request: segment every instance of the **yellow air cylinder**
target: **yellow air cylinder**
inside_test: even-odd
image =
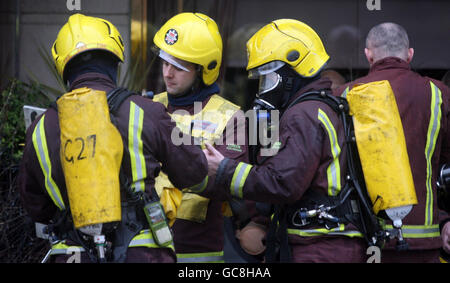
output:
[[[123,151],[123,144],[120,134],[110,120],[109,111],[105,92],[93,90],[88,88],[81,88],[65,94],[57,101],[58,107],[59,122],[61,131],[61,147],[60,154],[62,166],[64,173],[72,217],[76,228],[94,224],[121,221],[121,210],[119,174]]]
[[[372,202],[375,215],[381,210],[408,205],[418,204],[409,161],[403,129],[394,94],[388,81],[384,80],[356,86],[347,94],[347,98],[354,125],[356,141],[367,189]]]

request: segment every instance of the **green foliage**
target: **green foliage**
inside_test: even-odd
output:
[[[18,163],[22,155],[22,150],[25,140],[25,126],[23,110],[23,105],[30,105],[47,108],[50,102],[50,101],[46,94],[42,91],[42,87],[37,83],[27,84],[16,79],[12,79],[6,89],[1,92],[0,101],[0,164],[4,167],[10,164]]]
[[[56,69],[52,56],[47,48],[45,48],[43,44],[36,44],[38,47],[38,51],[48,70],[53,76],[57,82],[58,86],[58,88],[53,88],[49,86],[43,84],[41,85],[49,94],[49,98],[52,100],[57,100],[55,99],[68,91],[67,86],[59,75]],[[34,82],[38,82],[39,81],[35,76],[31,75],[33,78]]]
[[[124,75],[122,77],[123,67],[124,66],[120,66],[118,71],[118,85],[139,93],[146,88],[146,80],[149,73],[155,62],[156,56],[152,57],[149,64],[146,66],[147,62],[144,62],[141,50],[139,47],[136,53],[136,57],[131,57],[130,62],[128,66],[124,71]]]
[[[149,65],[148,63],[143,61],[141,48],[138,48],[136,58],[132,57],[126,69],[121,63],[118,69],[118,86],[124,87],[128,89],[139,93],[146,88],[146,79],[155,61],[156,57],[151,58]],[[66,85],[56,70],[54,62],[49,50],[41,43],[35,42],[36,46],[38,46],[38,51],[41,58],[44,62],[47,70],[57,82],[56,88],[43,84],[39,85],[46,91],[45,93],[51,101],[69,91]],[[28,74],[33,82],[37,83],[40,81],[35,74],[28,72]]]
[[[41,258],[46,248],[46,241],[36,238],[34,234],[34,227],[32,222],[27,216],[21,205],[19,195],[17,188],[17,178],[20,160],[22,156],[25,139],[25,126],[23,110],[23,105],[30,105],[47,108],[51,101],[43,91],[42,86],[35,83],[27,84],[16,79],[12,79],[5,90],[0,93],[0,262],[35,262]]]

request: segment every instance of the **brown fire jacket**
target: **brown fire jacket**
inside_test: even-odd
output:
[[[403,233],[411,249],[438,249],[441,245],[439,229],[439,213],[437,205],[436,184],[441,164],[450,162],[450,124],[449,120],[450,110],[450,93],[448,88],[439,81],[424,77],[412,71],[408,63],[398,58],[389,57],[378,61],[371,67],[368,75],[358,79],[339,88],[335,91],[335,95],[340,95],[347,91],[356,84],[384,80],[389,80],[395,96],[403,127],[418,203],[404,219]],[[395,245],[395,241],[391,241],[385,248],[392,249]],[[390,221],[388,221],[388,228],[392,228]]]
[[[182,187],[189,187],[201,183],[207,174],[207,161],[200,147],[187,145],[175,146],[171,141],[171,133],[175,126],[170,117],[163,106],[138,95],[132,95],[121,104],[116,117],[117,122],[116,126],[122,136],[124,147],[122,165],[125,175],[133,182],[143,181],[146,194],[151,195],[154,180],[161,170],[167,174],[173,184]],[[61,192],[63,202],[68,205],[68,200],[64,177],[60,161],[60,131],[57,111],[50,107],[44,114],[36,119],[27,131],[25,148],[20,170],[19,181],[19,189],[22,202],[26,210],[33,220],[38,222],[47,223],[55,216],[58,208],[47,193],[46,186],[47,181],[52,179]],[[142,130],[140,138],[142,142],[142,152],[137,154],[144,158],[146,170],[133,177],[131,159],[128,143],[130,124],[130,105],[133,105],[137,115],[141,118]],[[157,262],[169,262],[175,260],[171,249],[164,249],[144,248],[139,246],[128,250],[128,261]],[[88,73],[80,76],[72,85],[72,89],[86,87],[107,92],[116,87],[109,78],[101,74]],[[45,115],[44,127],[49,159],[43,169],[40,164],[32,139],[36,126],[41,119]],[[44,176],[45,168],[50,169],[51,174]]]
[[[217,173],[216,182],[225,187],[227,193],[236,197],[258,201],[279,204],[292,204],[301,199],[305,199],[304,195],[311,189],[325,196],[338,194],[345,184],[346,166],[346,155],[344,149],[344,131],[338,116],[329,106],[324,103],[316,101],[306,101],[295,105],[284,112],[280,119],[279,132],[279,152],[268,158],[260,165],[251,165],[244,162],[228,159],[222,160]],[[349,225],[342,224],[337,227],[329,230],[322,227],[308,227],[308,229],[288,229],[289,243],[292,249],[294,261],[328,261],[320,254],[340,254],[342,262],[361,261],[362,252],[355,257],[347,252],[346,247],[351,246],[359,247],[363,245],[360,240],[361,234]],[[318,90],[330,90],[331,82],[327,79],[320,79],[306,86],[297,93],[291,100],[309,91]],[[323,240],[336,238],[345,240],[332,248],[316,245]],[[213,190],[206,190],[205,195],[214,194]],[[328,260],[332,261],[334,257],[329,256]]]

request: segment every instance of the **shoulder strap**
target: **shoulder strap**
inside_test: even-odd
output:
[[[135,94],[135,93],[124,88],[120,87],[114,89],[107,93],[107,98],[108,104],[110,111],[115,116],[117,112],[124,100],[125,100],[130,96]]]
[[[111,122],[117,127],[117,122],[115,117],[119,108],[125,99],[134,94],[134,93],[122,87],[119,87],[114,89],[107,93],[107,101],[110,113]],[[119,178],[122,189],[127,193],[131,193],[131,185],[129,180],[125,174],[122,167],[123,163],[122,164],[121,169],[119,173]]]
[[[334,110],[338,114],[349,114],[349,108],[347,100],[343,97],[339,97],[333,96],[329,91],[323,90],[319,91],[313,91],[305,93],[300,96],[293,101],[288,106],[285,111],[295,105],[301,102],[313,100],[322,102],[326,104]]]
[[[271,219],[267,233],[266,238],[266,249],[265,256],[266,262],[270,263],[279,262],[292,262],[292,256],[291,251],[289,246],[287,230],[288,229],[287,222],[287,206],[283,205],[275,205],[275,211]]]

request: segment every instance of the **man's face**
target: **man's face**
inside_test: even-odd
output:
[[[162,73],[163,71],[163,77],[166,87],[167,93],[176,96],[185,93],[193,84],[196,78],[197,73],[196,70],[196,65],[192,63],[181,60],[175,58],[181,65],[185,67],[188,71],[183,70],[168,62],[163,59]]]

